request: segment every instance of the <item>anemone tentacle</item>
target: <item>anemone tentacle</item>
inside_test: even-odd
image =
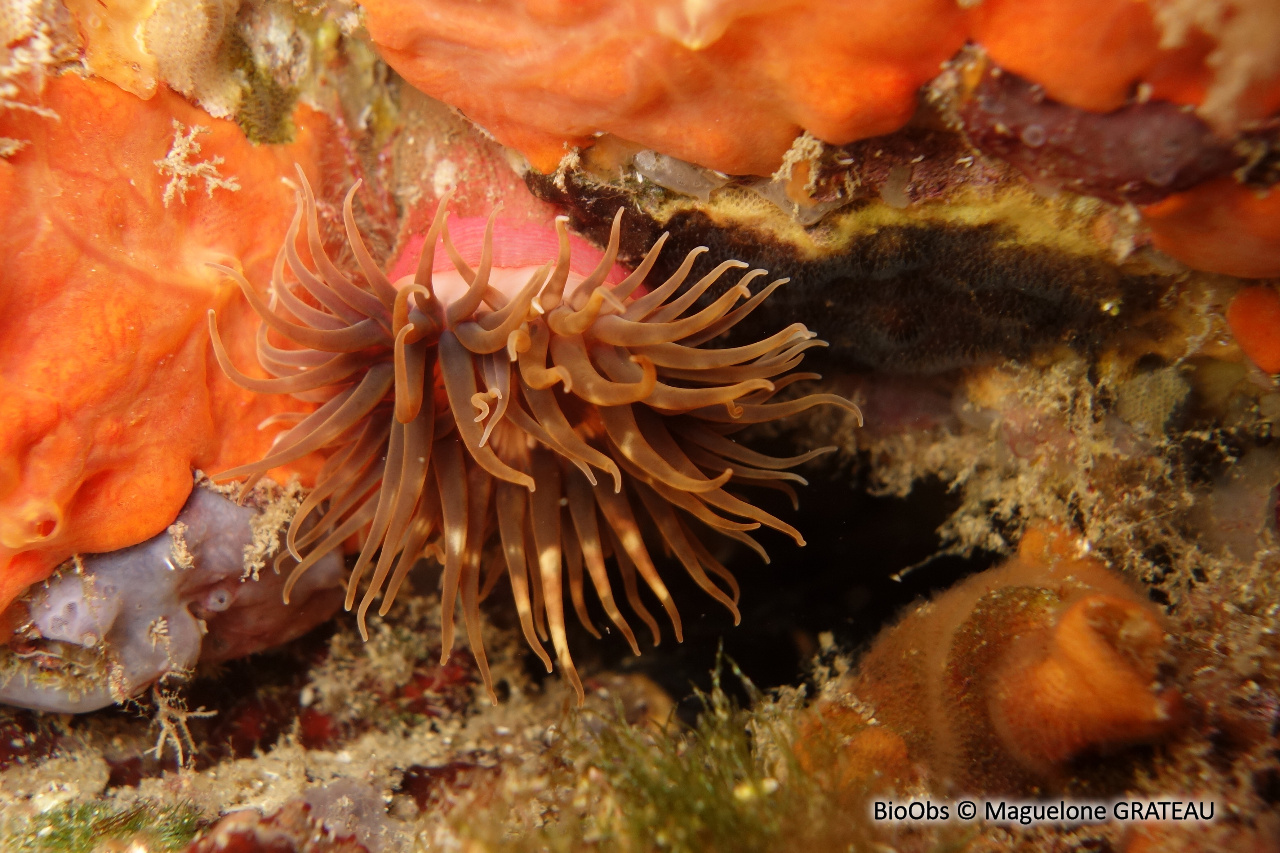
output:
[[[257,336],[257,358],[273,379],[252,379],[232,364],[209,312],[216,361],[233,382],[260,393],[286,393],[321,404],[315,412],[288,425],[264,460],[218,474],[254,482],[273,467],[319,449],[329,453],[315,488],[290,526],[278,568],[293,565],[285,596],[303,572],[355,532],[366,537],[348,584],[346,607],[355,608],[362,635],[368,610],[381,594],[384,615],[413,564],[426,555],[443,563],[442,663],[452,651],[455,604],[460,597],[468,638],[492,698],[494,693],[479,627],[479,602],[503,573],[508,577],[524,637],[550,672],[553,664],[546,642],[581,700],[584,692],[571,660],[565,629],[565,591],[579,620],[595,635],[583,594],[589,583],[609,619],[639,654],[636,636],[617,604],[606,560],[615,562],[629,606],[660,641],[660,626],[639,597],[639,577],[665,608],[678,641],[682,635],[679,613],[644,544],[649,527],[700,587],[738,617],[738,584],[702,540],[718,534],[767,554],[747,532],[764,525],[803,541],[796,529],[725,489],[738,485],[778,488],[796,497],[786,481],[805,483],[787,470],[833,448],[778,459],[750,450],[730,437],[741,427],[827,404],[861,415],[854,403],[827,393],[769,403],[792,379],[806,349],[824,344],[799,322],[757,343],[717,351],[698,348],[748,316],[785,278],[751,293],[750,284],[766,272],[753,269],[708,306],[691,312],[701,295],[741,262],[727,261],[681,291],[702,248],[693,250],[667,281],[635,298],[665,241],[664,234],[633,273],[615,286],[605,283],[619,249],[620,210],[597,268],[570,288],[569,244],[563,216],[555,221],[559,250],[514,294],[502,295],[492,284],[494,218],[486,228],[481,259],[474,270],[459,254],[449,235],[446,197],[441,201],[415,275],[391,283],[375,265],[356,228],[348,193],[343,208],[347,237],[364,283],[347,277],[326,254],[319,238],[315,199],[303,176],[297,212],[278,257],[266,301],[234,268],[217,267],[235,280],[265,324]],[[437,237],[468,289],[448,306],[437,297],[432,278]],[[305,240],[313,265],[302,263],[297,241]]]

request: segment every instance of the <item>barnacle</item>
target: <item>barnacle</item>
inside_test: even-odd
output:
[[[566,220],[556,220],[558,254],[505,294],[495,284],[492,216],[475,269],[456,250],[446,223],[448,196],[439,206],[415,274],[393,283],[376,266],[354,224],[350,191],[344,209],[347,234],[366,287],[352,281],[327,257],[319,239],[315,201],[303,177],[296,215],[275,263],[269,303],[236,270],[224,267],[265,322],[257,337],[257,358],[274,379],[253,379],[238,372],[223,347],[211,312],[210,327],[218,362],[233,380],[253,391],[290,394],[322,405],[280,436],[265,460],[221,472],[220,479],[247,475],[246,490],[274,466],[324,448],[330,455],[286,537],[297,565],[284,589],[354,533],[366,536],[349,581],[345,606],[358,608],[359,628],[380,593],[384,615],[418,557],[428,553],[443,564],[442,662],[453,646],[455,603],[460,594],[468,637],[483,677],[494,695],[479,629],[479,603],[507,570],[525,638],[550,671],[552,663],[542,644],[547,638],[580,699],[583,693],[567,645],[563,599],[566,586],[578,618],[596,636],[585,605],[586,574],[609,618],[638,654],[636,636],[615,601],[605,559],[614,556],[629,604],[659,642],[661,629],[638,595],[639,577],[663,605],[679,640],[681,619],[644,542],[646,516],[697,584],[737,616],[738,583],[705,546],[691,521],[767,555],[748,532],[767,525],[804,543],[797,529],[726,490],[728,485],[759,485],[786,490],[803,478],[784,470],[826,452],[828,447],[786,459],[754,452],[730,437],[742,427],[828,404],[858,412],[849,400],[823,393],[769,403],[781,389],[813,374],[789,373],[819,341],[800,323],[750,345],[721,349],[700,348],[755,310],[785,279],[751,293],[748,284],[765,273],[754,269],[702,310],[691,310],[698,299],[741,261],[726,261],[679,293],[701,251],[691,252],[673,276],[642,296],[640,288],[666,239],[659,239],[633,273],[614,285],[606,281],[618,252],[620,210],[603,258],[585,278],[572,271]],[[439,238],[461,280],[457,298],[449,300],[433,267]],[[504,559],[483,564],[484,546],[496,529]],[[304,223],[313,268],[302,262],[297,246]],[[316,514],[320,522],[304,533],[302,523]],[[294,346],[274,344],[272,331]]]

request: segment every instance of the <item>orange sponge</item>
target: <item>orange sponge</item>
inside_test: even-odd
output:
[[[972,36],[999,66],[1039,83],[1052,99],[1086,110],[1105,112],[1121,107],[1128,99],[1135,84],[1147,74],[1160,57],[1159,35],[1148,3],[1129,0],[985,0],[970,11]]]
[[[914,114],[917,91],[965,41],[963,12],[953,0],[834,0],[784,4],[765,2],[690,4],[673,0],[627,0],[609,3],[562,0],[505,0],[483,4],[454,0],[370,0],[364,3],[367,27],[385,60],[417,88],[458,108],[505,143],[524,152],[539,171],[552,172],[570,147],[588,144],[597,132],[607,132],[682,159],[734,174],[771,174],[802,128],[836,145],[897,130]]]
[[[1231,176],[1206,183],[1143,208],[1142,213],[1151,230],[1153,245],[1194,268],[1244,277],[1259,278],[1280,276],[1280,188],[1258,190],[1238,184]]]
[[[291,145],[254,147],[234,123],[216,120],[165,89],[146,102],[107,82],[68,75],[46,81],[40,105],[59,117],[18,110],[0,113],[0,135],[27,143],[13,156],[0,162],[0,246],[5,260],[4,287],[0,287],[0,609],[74,553],[110,551],[145,540],[170,525],[192,489],[192,468],[216,470],[262,457],[275,434],[256,425],[288,405],[284,398],[247,393],[228,382],[212,362],[205,312],[215,307],[237,364],[251,364],[257,321],[227,278],[206,266],[209,261],[242,264],[250,281],[270,280],[272,261],[293,213],[292,191],[284,182],[299,162],[317,186],[344,183],[317,179],[324,163],[343,163],[331,120],[306,108],[296,114],[297,138]]]
[[[1280,373],[1280,294],[1272,287],[1259,285],[1245,288],[1237,294],[1230,304],[1226,315],[1228,323],[1238,343],[1247,356],[1265,372],[1273,374]]]

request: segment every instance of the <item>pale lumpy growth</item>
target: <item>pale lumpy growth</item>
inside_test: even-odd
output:
[[[524,266],[510,269],[491,269],[489,277],[489,286],[497,298],[504,299],[518,298],[521,292],[537,274],[546,272],[535,266]],[[459,271],[451,269],[442,273],[437,271],[432,274],[433,291],[442,305],[446,307],[465,299],[470,289],[470,278]],[[565,295],[571,298],[581,287],[587,277],[571,272],[566,276]],[[403,278],[392,283],[398,290],[417,285],[416,276]]]
[[[245,572],[246,549],[256,540],[252,523],[260,511],[239,505],[208,488],[196,487],[173,527],[145,542],[111,553],[86,556],[29,593],[24,601],[30,616],[0,663],[0,703],[59,713],[92,711],[132,697],[166,674],[188,672],[198,660],[217,661],[239,657],[293,639],[328,618],[341,603],[342,563],[336,552],[323,557],[295,592],[293,605],[282,608],[279,599],[283,578],[269,571],[253,578]]]
[[[851,402],[825,393],[770,402],[787,384],[814,376],[792,372],[810,347],[824,345],[800,323],[754,344],[724,349],[701,348],[755,310],[784,280],[750,291],[763,270],[750,271],[705,308],[695,304],[727,272],[747,265],[727,260],[696,281],[689,277],[700,250],[691,253],[672,277],[638,296],[666,236],[623,281],[607,282],[618,251],[620,211],[605,254],[574,291],[569,291],[570,245],[564,220],[556,221],[556,252],[512,293],[493,288],[493,219],[474,269],[453,247],[446,225],[447,196],[436,213],[413,281],[395,287],[373,262],[354,224],[351,190],[344,206],[347,236],[364,282],[355,281],[333,265],[320,241],[314,198],[303,177],[297,213],[275,267],[268,304],[239,272],[224,266],[264,321],[256,343],[260,363],[275,379],[251,379],[231,364],[210,314],[214,351],[225,373],[245,388],[317,402],[320,407],[279,436],[267,458],[217,476],[246,477],[245,490],[275,466],[320,449],[329,456],[287,535],[288,548],[297,560],[284,594],[355,533],[367,534],[347,585],[346,607],[357,607],[362,633],[369,606],[385,591],[379,613],[384,615],[411,567],[424,555],[442,563],[442,659],[447,659],[454,641],[454,612],[459,596],[471,647],[492,697],[493,689],[480,632],[479,603],[506,574],[527,642],[551,670],[548,641],[580,698],[583,692],[565,641],[565,593],[586,629],[599,636],[585,601],[589,585],[608,618],[638,653],[636,636],[614,597],[618,580],[631,608],[659,642],[660,626],[639,595],[642,582],[663,607],[679,640],[680,616],[647,548],[653,541],[676,558],[699,586],[737,615],[738,584],[702,541],[709,534],[741,542],[766,557],[750,532],[765,524],[803,541],[796,529],[738,496],[739,486],[762,486],[790,493],[801,477],[785,470],[832,449],[824,448],[790,458],[773,458],[748,449],[731,437],[743,427],[830,403],[861,417]],[[440,238],[467,291],[446,302],[436,288],[435,249]],[[304,221],[314,270],[301,263],[296,247]]]
[[[501,219],[496,210],[488,223],[484,218],[449,218],[447,229],[435,243],[431,276],[432,290],[443,305],[448,306],[465,296],[470,287],[470,278],[464,276],[453,261],[453,257],[465,258],[464,265],[477,263],[483,252],[487,234],[492,229],[501,235],[501,241],[490,241],[491,255],[489,286],[505,299],[515,299],[541,264],[559,254],[559,235],[550,229],[518,220]],[[569,234],[570,257],[564,293],[566,298],[572,297],[600,263],[603,253],[577,235]],[[426,242],[424,235],[408,242],[406,249],[393,265],[389,275],[398,290],[416,283],[416,269]],[[604,280],[608,284],[616,284],[626,277],[628,271],[615,264],[609,270]]]

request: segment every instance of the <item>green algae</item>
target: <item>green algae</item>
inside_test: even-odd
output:
[[[506,817],[522,809],[508,798],[484,810],[467,809],[454,823],[459,837],[477,840],[485,849],[514,852],[582,850],[763,853],[802,849],[861,850],[870,848],[869,813],[864,795],[832,790],[803,769],[794,749],[797,719],[805,703],[804,690],[788,690],[762,695],[731,662],[728,667],[747,693],[749,705],[738,704],[722,687],[718,670],[709,693],[695,692],[703,707],[695,725],[686,729],[673,720],[662,726],[628,723],[620,704],[612,714],[572,711],[543,765],[561,768],[545,780],[537,806],[539,825],[514,827]]]
[[[662,737],[650,738],[642,729],[620,724],[603,726],[594,736],[595,757],[591,765],[602,769],[619,804],[616,829],[631,839],[652,839],[656,848],[674,850],[768,850],[776,844],[786,823],[785,808],[790,797],[777,797],[781,786],[754,753],[750,731],[750,712],[736,706],[718,686],[702,698],[705,707],[693,731],[680,735],[664,732]]]
[[[101,802],[64,805],[41,814],[30,821],[23,834],[3,839],[4,849],[15,853],[91,853],[102,848],[104,841],[143,842],[143,848],[154,853],[182,850],[205,824],[195,807],[187,804],[162,805],[144,802],[124,807]]]

